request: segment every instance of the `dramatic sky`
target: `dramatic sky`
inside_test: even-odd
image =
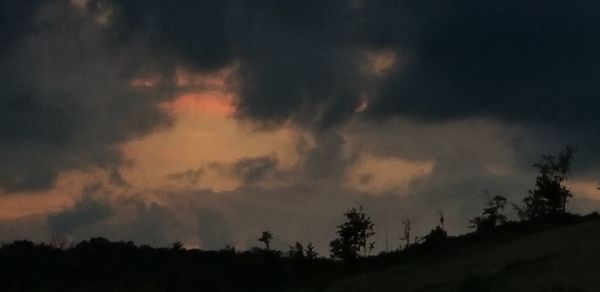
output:
[[[163,247],[179,240],[189,247],[217,249],[227,245],[251,249],[264,229],[275,235],[273,246],[283,249],[295,241],[313,242],[324,255],[345,210],[362,204],[375,223],[377,248],[384,248],[384,235],[388,230],[390,248],[398,247],[402,218],[412,219],[414,235],[423,235],[437,223],[439,211],[444,213],[450,234],[466,233],[469,218],[478,215],[488,195],[502,195],[517,203],[534,187],[536,171],[532,166],[545,154],[556,154],[566,143],[577,149],[569,185],[575,195],[568,210],[580,213],[600,209],[600,113],[600,2],[591,0],[327,0],[201,0],[0,0],[0,242],[23,238],[40,241],[59,234],[75,241],[97,236]]]

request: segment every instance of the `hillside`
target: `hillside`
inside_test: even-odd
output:
[[[67,246],[58,247],[45,243],[36,244],[25,240],[0,245],[0,280],[3,284],[2,291],[219,291],[227,292],[232,291],[420,291],[600,291],[600,215],[577,216],[568,214],[558,218],[541,222],[511,222],[486,232],[473,233],[414,245],[405,251],[398,251],[344,262],[328,258],[310,257],[259,248],[243,251],[227,248],[216,252],[182,248],[180,244],[162,248],[138,246],[131,242],[112,242],[103,238],[94,238]]]
[[[326,291],[473,291],[600,291],[600,222],[596,217],[567,224],[549,224],[505,229],[486,236],[473,235],[463,236],[442,249],[435,249],[406,257],[391,267],[374,270],[356,275],[334,282]]]

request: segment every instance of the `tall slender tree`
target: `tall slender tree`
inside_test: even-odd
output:
[[[410,242],[411,238],[410,239],[412,227],[411,226],[411,222],[409,218],[404,218],[406,219],[402,219],[403,232],[403,236],[401,236],[399,240],[404,241],[404,249],[406,249],[410,246]]]

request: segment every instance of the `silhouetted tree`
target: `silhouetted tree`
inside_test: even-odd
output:
[[[34,249],[35,248],[35,244],[31,241],[27,240],[15,240],[15,241],[9,244],[4,244],[2,245],[2,249],[13,251],[29,251]]]
[[[346,218],[346,222],[338,226],[338,238],[330,242],[330,249],[332,257],[344,260],[349,260],[356,259],[359,255],[361,249],[366,257],[368,250],[372,250],[374,246],[373,242],[369,243],[368,239],[375,234],[373,229],[374,225],[371,220],[364,212],[362,207],[357,208],[359,209],[353,208],[343,214]]]
[[[235,255],[237,252],[235,246],[232,246],[228,244],[226,246],[220,250],[220,252]]]
[[[312,243],[310,241],[306,247],[306,258],[309,259],[315,259],[319,256],[317,252],[316,252]]]
[[[424,242],[428,244],[437,244],[437,243],[445,241],[448,237],[447,231],[440,226],[438,225],[428,234],[423,238]]]
[[[505,197],[496,195],[498,196],[488,197],[488,200],[481,216],[477,216],[469,221],[472,225],[471,224],[470,228],[474,228],[478,231],[487,231],[492,229],[499,225],[503,224],[507,221],[507,217],[503,214],[502,215],[502,210],[506,207],[507,201]]]
[[[268,231],[263,231],[261,237],[258,239],[259,241],[264,243],[267,250],[271,249],[270,248],[270,242],[272,241],[273,237],[272,233]]]
[[[295,259],[303,259],[305,258],[304,247],[300,242],[296,242],[295,245],[288,247],[290,248],[289,253],[290,258]]]
[[[525,205],[523,209],[518,209],[520,217],[525,220],[530,219],[536,219],[564,213],[566,210],[566,204],[572,196],[571,192],[564,186],[564,182],[567,180],[570,173],[571,161],[573,157],[574,151],[571,147],[567,146],[559,152],[558,158],[552,155],[546,155],[542,156],[543,162],[534,165],[539,171],[534,190],[529,190],[529,194],[523,201]]]
[[[445,241],[448,237],[447,231],[445,229],[444,221],[444,217],[442,212],[439,212],[440,216],[440,224],[426,235],[423,239],[426,244],[438,244],[441,242]]]
[[[176,251],[180,251],[183,250],[183,243],[182,243],[179,241],[172,243],[172,250]]]
[[[404,249],[407,249],[410,245],[410,240],[411,226],[411,222],[409,218],[406,218],[402,220],[403,230],[403,235],[404,236],[400,237],[400,240],[405,242],[404,247]]]

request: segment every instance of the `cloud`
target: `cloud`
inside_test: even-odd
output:
[[[14,44],[15,40],[34,30],[36,21],[33,16],[38,8],[46,3],[48,1],[43,1],[27,0],[15,2],[8,0],[0,1],[0,7],[3,7],[0,11],[0,16],[4,21],[0,25],[0,42],[4,44],[0,50],[0,54],[2,54],[14,48],[11,46]]]
[[[321,254],[327,255],[328,244],[335,236],[336,227],[343,219],[342,213],[352,207],[362,205],[375,222],[377,250],[384,249],[385,229],[389,234],[390,247],[395,248],[399,243],[400,223],[403,218],[410,218],[413,223],[414,236],[423,236],[438,223],[438,212],[443,211],[449,233],[455,234],[467,231],[468,220],[479,214],[484,206],[487,190],[492,195],[504,195],[514,202],[519,202],[535,182],[535,170],[529,165],[514,163],[514,150],[510,146],[512,131],[490,121],[469,120],[453,124],[423,125],[404,124],[400,121],[371,124],[379,129],[377,133],[365,124],[350,132],[332,133],[318,138],[302,140],[298,144],[299,159],[291,166],[276,165],[274,156],[250,156],[220,166],[234,175],[234,169],[248,170],[239,172],[241,181],[246,173],[261,173],[256,176],[250,175],[252,183],[243,183],[231,190],[217,191],[203,188],[202,184],[151,189],[110,192],[104,187],[83,192],[92,193],[66,209],[51,212],[47,217],[47,226],[28,225],[28,231],[14,233],[15,220],[0,221],[0,231],[14,232],[5,234],[3,240],[15,234],[32,238],[40,238],[40,234],[55,234],[61,231],[71,239],[82,240],[94,236],[102,236],[115,240],[132,240],[138,243],[166,246],[175,241],[183,241],[187,246],[218,250],[228,244],[244,249],[260,245],[257,239],[263,230],[270,230],[275,236],[273,247],[284,250],[296,241],[314,243]],[[384,178],[391,172],[402,182],[407,175],[406,187],[361,190],[348,183],[352,171],[362,161],[360,154],[368,153],[369,157],[391,157],[400,161],[404,156],[435,160],[430,170],[415,177],[406,169],[386,170]],[[574,210],[589,210],[598,203],[577,195],[570,207]],[[386,139],[376,139],[379,135],[390,136],[386,131],[403,130],[404,136]],[[372,171],[372,182],[377,182],[382,175],[377,171]],[[96,209],[110,210],[106,216],[97,216]],[[464,133],[469,133],[469,138],[480,143],[465,141]],[[322,171],[315,178],[314,173],[320,165]],[[442,145],[434,141],[446,141]]]
[[[176,211],[155,202],[145,200],[135,194],[117,195],[111,192],[106,188],[98,184],[93,187],[84,190],[80,199],[72,206],[47,214],[43,225],[48,234],[56,234],[66,236],[75,241],[83,240],[93,237],[100,236],[115,240],[133,240],[138,244],[148,244],[156,246],[166,246],[173,242],[187,239],[183,235],[189,232],[179,220],[176,215]]]
[[[249,3],[237,1],[205,1],[194,3],[183,1],[114,1],[119,34],[123,38],[138,34],[147,36],[154,48],[197,70],[211,70],[235,63],[239,65],[235,78],[239,95],[236,105],[239,117],[256,121],[267,126],[276,126],[288,120],[303,124],[327,128],[350,119],[366,97],[370,100],[366,113],[375,118],[398,115],[423,120],[443,120],[472,117],[490,117],[508,121],[574,128],[598,121],[592,105],[599,90],[594,79],[598,66],[594,62],[600,39],[595,32],[600,24],[596,16],[600,6],[586,1],[575,1],[567,5],[560,1],[505,1],[501,3],[464,0],[451,3],[433,0],[419,1],[372,1],[337,0],[324,2],[312,1],[266,1]],[[378,77],[366,74],[363,64],[374,60],[373,69]]]
[[[566,4],[561,1],[505,1],[501,3],[489,2],[460,1],[455,3],[443,3],[439,1],[404,1],[384,13],[399,15],[395,23],[388,17],[373,19],[378,29],[401,22],[401,16],[410,16],[409,24],[398,27],[410,34],[389,34],[389,45],[400,51],[407,51],[412,58],[408,66],[396,71],[382,87],[379,95],[370,108],[373,114],[398,114],[425,119],[446,119],[481,115],[525,123],[548,123],[554,126],[568,125],[579,126],[596,120],[592,110],[587,107],[600,89],[593,80],[597,67],[594,63],[594,52],[600,47],[600,39],[595,32],[600,23],[594,15],[600,10],[600,6],[584,1],[577,1]]]
[[[323,130],[311,135],[301,136],[296,139],[294,156],[298,158],[290,165],[284,165],[274,151],[267,155],[243,157],[233,162],[221,162],[215,161],[207,163],[206,170],[215,172],[224,177],[231,177],[239,180],[241,186],[256,186],[267,187],[275,185],[287,185],[299,182],[322,185],[336,185],[344,182],[350,169],[358,159],[357,153],[353,153],[346,147],[344,138],[336,130]]]
[[[377,119],[399,117],[422,121],[447,121],[474,118],[493,118],[503,123],[530,126],[534,135],[529,144],[535,144],[551,135],[560,141],[578,146],[586,154],[595,153],[596,135],[590,134],[599,123],[594,104],[600,91],[594,79],[597,74],[595,53],[600,46],[600,39],[597,35],[599,5],[581,0],[566,5],[561,1],[502,2],[462,0],[451,4],[438,1],[279,1],[247,2],[231,1],[95,1],[22,2],[5,11],[8,20],[0,28],[6,46],[1,53],[0,72],[8,77],[0,83],[2,94],[0,101],[2,140],[11,143],[0,148],[6,166],[0,168],[1,185],[5,192],[46,188],[52,185],[58,173],[66,169],[111,168],[124,162],[118,147],[124,142],[170,124],[169,116],[157,106],[173,98],[171,80],[178,66],[192,72],[208,73],[235,67],[228,81],[237,94],[234,101],[237,118],[268,128],[278,127],[288,122],[316,131],[337,127],[357,118]],[[158,76],[159,83],[148,87],[132,86],[131,79]]]
[[[178,181],[182,181],[187,182],[191,184],[197,184],[201,176],[206,172],[203,168],[198,168],[196,169],[191,169],[187,170],[187,171],[174,173],[167,175],[167,178],[171,180]]]
[[[2,31],[21,33],[7,39],[7,49],[0,52],[0,75],[4,76],[0,84],[0,158],[3,162],[0,168],[0,190],[10,193],[14,192],[47,189],[53,185],[59,173],[71,169],[85,170],[101,168],[113,173],[114,182],[124,185],[116,169],[124,164],[119,148],[122,143],[171,124],[171,117],[158,106],[172,97],[160,88],[169,87],[166,83],[149,90],[132,86],[129,81],[141,75],[160,74],[159,67],[145,61],[148,51],[134,37],[118,45],[109,45],[107,41],[109,33],[96,18],[98,11],[81,10],[63,0],[50,3],[40,2],[35,5],[9,5],[9,14],[14,13],[9,19],[18,18],[17,23],[27,21],[27,25],[17,27],[2,25]]]
[[[250,158],[243,158],[237,161],[233,166],[232,170],[235,176],[241,178],[244,184],[251,184],[260,180],[266,179],[264,178],[277,167],[278,161],[275,156],[271,155],[272,156],[266,156]]]
[[[235,40],[236,56],[240,66],[237,74],[239,98],[237,104],[239,117],[256,121],[267,126],[275,126],[288,120],[307,126],[315,126],[321,128],[329,128],[349,119],[361,102],[361,94],[365,92],[367,85],[367,79],[362,77],[359,64],[355,59],[360,58],[362,49],[360,12],[352,8],[349,1],[296,1],[290,2],[268,1],[260,4],[250,3],[241,3],[236,11],[237,22],[232,34]]]
[[[528,152],[524,157],[527,161],[541,153],[555,150],[562,144],[571,144],[581,149],[580,155],[596,158],[599,117],[596,112],[600,87],[595,80],[600,67],[596,53],[600,47],[600,38],[596,32],[600,25],[600,20],[595,16],[600,10],[600,5],[586,1],[574,1],[567,4],[562,1],[468,1],[449,2],[428,1],[379,1],[367,8],[374,38],[406,60],[405,64],[391,73],[378,86],[364,114],[376,119],[399,117],[425,122],[442,122],[475,118],[490,118],[509,125],[518,125],[528,129],[530,137],[523,139],[520,150]],[[582,161],[589,167],[598,162]]]
[[[142,35],[146,40],[149,46],[169,61],[197,70],[208,71],[218,69],[228,65],[233,59],[228,27],[233,20],[230,16],[230,1],[208,0],[193,2],[179,0],[173,1],[156,1],[150,0],[128,1],[113,0],[115,1],[90,1],[90,6],[96,3],[103,3],[110,6],[115,12],[115,24],[112,28],[115,36],[114,41],[119,42]]]
[[[598,74],[595,53],[600,46],[600,39],[595,32],[600,24],[596,16],[600,5],[578,0],[566,6],[562,1],[503,2],[462,0],[451,4],[433,0],[419,1],[373,1],[338,0],[325,2],[307,1],[267,1],[248,3],[236,1],[206,1],[201,3],[112,1],[118,14],[120,35],[146,35],[155,53],[172,62],[175,55],[179,64],[185,64],[193,71],[208,71],[235,65],[228,82],[236,94],[234,101],[237,119],[252,122],[263,129],[270,129],[291,123],[314,132],[332,128],[340,128],[357,119],[363,121],[401,118],[422,123],[442,123],[472,119],[489,119],[508,126],[519,126],[523,134],[513,145],[525,161],[568,144],[576,146],[582,156],[597,156],[597,128],[600,123],[594,105],[600,90],[593,78]],[[580,170],[591,171],[598,162],[587,160],[581,162]]]
[[[48,216],[48,225],[51,232],[59,234],[71,233],[76,231],[78,227],[91,228],[94,224],[112,216],[114,211],[111,205],[106,201],[93,199],[89,197],[85,197],[79,201],[71,208],[59,213]]]
[[[275,127],[289,119],[304,125],[311,124],[327,128],[346,120],[352,115],[361,102],[360,94],[364,91],[359,65],[354,59],[361,56],[360,41],[360,32],[355,18],[360,16],[349,1],[306,2],[300,1],[287,2],[271,1],[248,3],[237,1],[205,1],[192,3],[184,1],[111,1],[115,11],[115,33],[119,39],[126,39],[134,35],[144,35],[151,48],[165,59],[196,71],[216,70],[234,64],[238,66],[232,80],[239,95],[236,105],[239,118],[256,122],[265,127]]]

